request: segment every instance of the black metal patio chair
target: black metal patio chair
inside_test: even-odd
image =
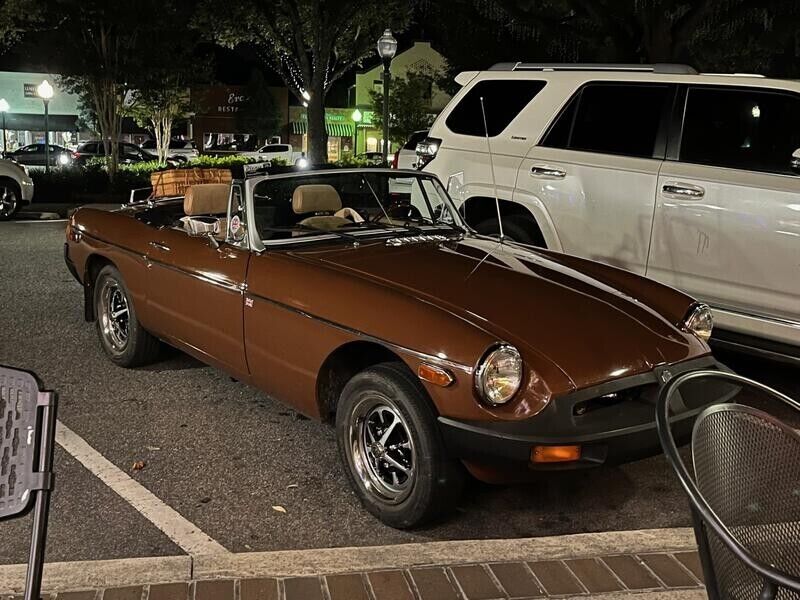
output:
[[[737,375],[715,371],[700,371],[681,375],[668,382],[659,395],[656,418],[659,437],[666,456],[688,497],[708,595],[713,600],[745,600],[800,599],[800,433],[771,414],[748,405],[733,403],[714,405],[705,409],[696,419],[691,437],[691,453],[694,475],[690,474],[677,448],[670,425],[672,402],[680,402],[680,391],[690,385],[715,380],[734,389],[734,400],[755,399],[759,405],[767,401],[784,405],[800,414],[800,403],[769,387]]]
[[[30,372],[0,366],[0,521],[23,516],[33,509],[31,542],[24,596],[24,600],[38,600],[41,586],[50,494],[53,484],[52,466],[56,416],[56,393],[42,390],[37,377]]]

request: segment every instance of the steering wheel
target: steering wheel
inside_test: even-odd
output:
[[[394,201],[386,208],[385,213],[382,211],[373,217],[369,222],[377,222],[382,218],[387,216],[393,220],[395,219],[407,222],[415,220],[422,221],[422,215],[419,209],[412,204],[406,201]]]

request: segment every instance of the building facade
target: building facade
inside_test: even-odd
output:
[[[348,154],[352,155],[355,129],[355,124],[352,118],[353,109],[341,108],[325,108],[325,123],[328,136],[327,149],[328,162],[336,162]],[[306,108],[298,106],[289,107],[290,127],[289,141],[295,151],[308,152],[308,120]]]
[[[350,89],[351,112],[357,107],[361,113],[362,119],[358,127],[358,139],[356,154],[381,150],[383,145],[382,132],[372,125],[372,102],[370,96],[371,91],[383,92],[383,66],[379,64],[373,68],[357,73],[355,84]],[[443,72],[447,67],[447,62],[444,56],[431,47],[430,42],[415,42],[410,48],[396,55],[391,64],[391,78],[405,78],[409,71],[420,71]],[[430,114],[439,114],[452,97],[434,84],[431,91]]]
[[[50,143],[67,146],[73,146],[91,136],[90,132],[81,129],[79,121],[80,110],[77,96],[66,92],[58,85],[58,75],[49,73],[11,72],[0,72],[0,99],[5,99],[9,107],[5,115],[5,139],[8,152],[32,143],[43,143],[45,139],[45,125],[43,100],[37,95],[37,88],[45,79],[53,86],[54,94],[49,102],[48,135]],[[0,116],[0,127],[2,127],[2,116]]]
[[[196,87],[191,90],[192,102],[197,109],[191,120],[191,136],[194,140],[198,149],[205,152],[246,151],[258,150],[254,132],[248,130],[239,117],[249,101],[243,86],[227,86],[221,85]],[[284,87],[267,87],[276,108],[279,125],[277,137],[284,141],[289,137],[289,100],[288,89]]]

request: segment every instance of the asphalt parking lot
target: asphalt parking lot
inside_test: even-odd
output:
[[[59,419],[106,459],[231,552],[376,545],[416,541],[520,537],[689,525],[686,503],[664,458],[658,457],[617,468],[544,476],[536,483],[519,487],[495,487],[472,483],[456,512],[445,520],[425,529],[403,533],[383,526],[360,507],[339,466],[332,428],[303,418],[250,387],[175,351],[161,362],[140,370],[118,369],[103,357],[93,326],[82,321],[82,291],[65,268],[62,257],[64,222],[16,222],[0,224],[0,363],[33,370],[60,395]],[[61,447],[54,458],[57,476],[48,541],[48,561],[80,560],[180,554],[183,550]],[[800,398],[796,369],[733,354],[720,357],[736,370]],[[28,519],[0,524],[0,564],[25,562],[27,554]]]

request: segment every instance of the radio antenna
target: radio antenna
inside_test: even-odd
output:
[[[484,130],[489,159],[496,209],[499,231],[500,242],[504,241],[504,233],[502,221],[498,194],[497,189],[493,156],[487,122],[485,108],[484,99],[481,95],[480,101]]]

